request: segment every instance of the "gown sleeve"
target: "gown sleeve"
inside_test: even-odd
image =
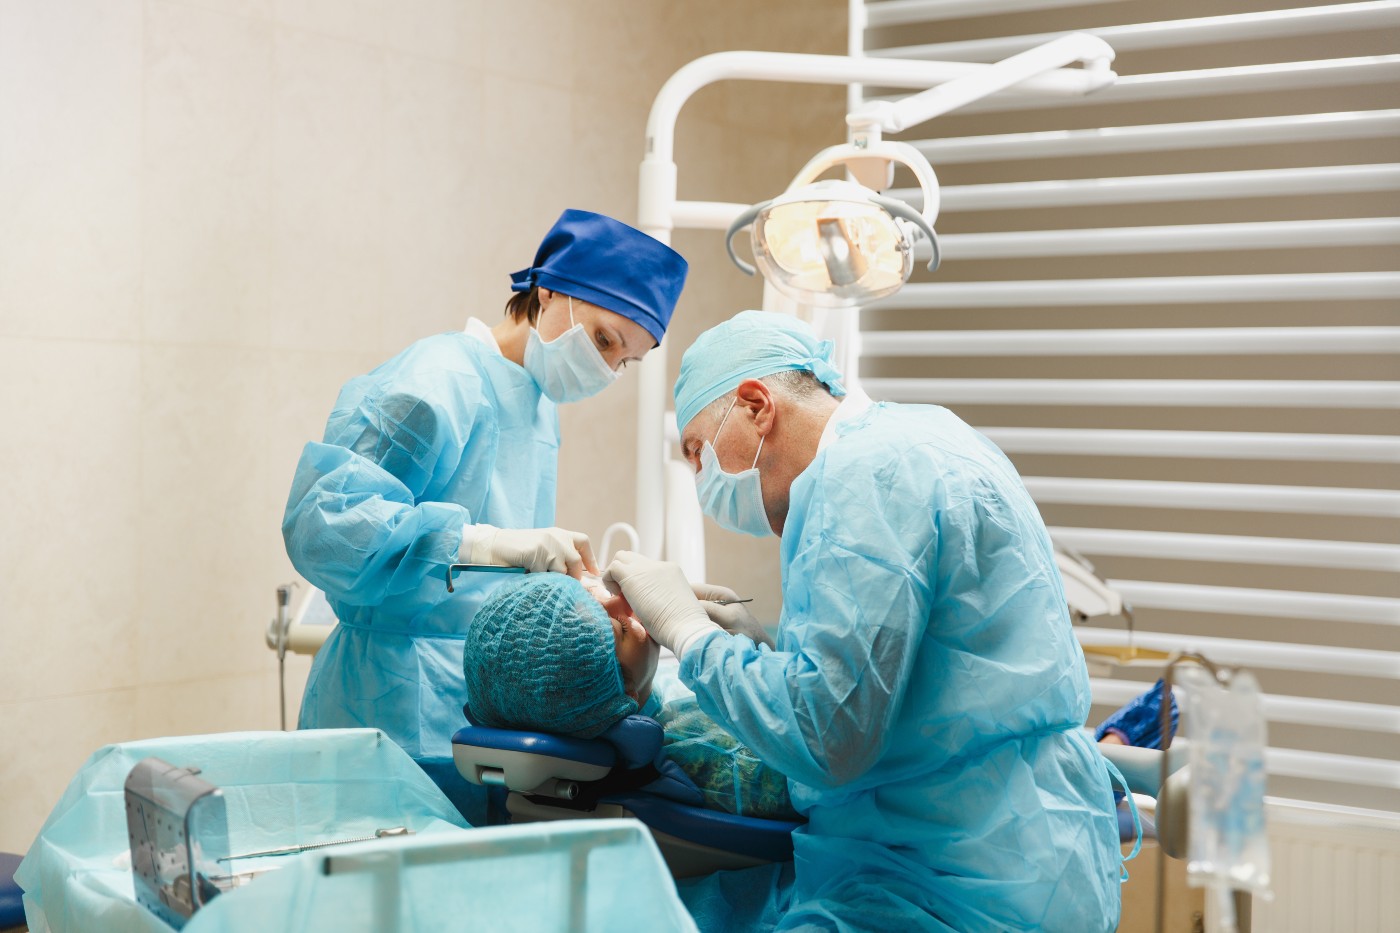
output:
[[[392,597],[409,598],[429,574],[438,574],[455,559],[465,526],[473,519],[461,504],[422,499],[436,476],[449,475],[460,462],[478,414],[473,410],[450,413],[418,394],[388,389],[368,392],[350,406],[333,413],[323,443],[307,443],[298,464],[282,525],[287,551],[297,571],[336,600],[353,605],[376,606]],[[437,601],[447,598],[445,587]]]
[[[932,607],[931,582],[938,542],[935,509],[924,508],[937,481],[898,457],[837,456],[844,444],[826,451],[793,486],[783,545],[784,604],[775,651],[755,645],[750,639],[714,633],[686,652],[681,665],[682,679],[695,690],[701,706],[766,763],[799,783],[825,790],[857,782],[880,758],[897,714]]]

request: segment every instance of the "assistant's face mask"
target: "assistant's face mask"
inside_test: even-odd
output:
[[[595,395],[613,383],[619,374],[610,367],[582,325],[574,322],[571,297],[567,295],[571,328],[552,341],[544,342],[535,327],[530,328],[524,356],[524,367],[540,386],[543,393],[553,401],[560,404],[579,401]]]
[[[737,401],[737,395],[721,422],[713,441],[705,443],[700,454],[701,469],[697,477],[697,491],[703,513],[727,530],[762,537],[773,534],[763,503],[760,475],[756,465],[764,441],[761,436],[752,467],[739,473],[729,473],[720,468],[714,445]]]

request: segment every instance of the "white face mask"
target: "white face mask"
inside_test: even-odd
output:
[[[573,321],[572,298],[567,296],[572,327],[553,341],[544,342],[535,327],[531,327],[524,356],[524,367],[540,386],[543,393],[553,401],[560,404],[579,401],[597,394],[614,382],[619,374],[611,368],[582,326]]]
[[[703,513],[728,530],[760,537],[773,535],[763,502],[760,475],[756,465],[765,438],[761,437],[752,466],[747,470],[737,473],[728,473],[721,468],[712,442],[705,442],[700,455],[701,470],[697,477],[697,491]],[[714,438],[716,442],[737,400],[737,395],[723,418]]]

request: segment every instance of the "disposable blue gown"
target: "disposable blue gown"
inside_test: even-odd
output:
[[[793,803],[810,821],[795,834],[795,874],[765,867],[681,887],[701,929],[759,927],[779,916],[780,930],[812,925],[843,930],[1110,931],[1119,919],[1120,848],[1106,765],[1081,728],[1091,705],[1086,668],[1067,616],[1065,598],[1044,524],[1013,467],[994,445],[943,408],[878,404],[840,425],[835,439],[794,482],[781,547],[784,604],[775,650],[717,632],[685,654],[680,673],[704,709],[769,765],[788,775]],[[745,888],[744,881],[769,888],[766,904]]]
[[[315,658],[301,707],[300,728],[376,726],[384,731],[424,768],[476,825],[485,820],[485,796],[458,779],[452,760],[451,734],[465,724],[461,642],[477,608],[501,575],[460,573],[449,595],[444,574],[458,552],[465,524],[485,523],[504,528],[548,527],[554,523],[559,435],[556,409],[526,371],[472,335],[449,333],[423,339],[368,374],[346,383],[330,416],[323,442],[306,445],[296,472],[282,525],[288,553],[298,572],[325,593],[340,622]]]

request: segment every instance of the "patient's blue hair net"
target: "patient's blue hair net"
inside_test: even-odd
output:
[[[743,380],[794,370],[809,371],[836,396],[845,396],[840,374],[833,364],[833,343],[819,340],[805,323],[789,315],[748,310],[702,333],[683,356],[675,389],[675,406],[678,428],[681,432],[705,406],[736,388]]]
[[[555,573],[534,573],[495,589],[477,611],[464,643],[464,665],[470,718],[478,725],[546,732],[582,738],[594,738],[618,720],[635,712],[638,704],[625,694],[621,668],[617,660],[611,619],[596,599],[574,578]]]

